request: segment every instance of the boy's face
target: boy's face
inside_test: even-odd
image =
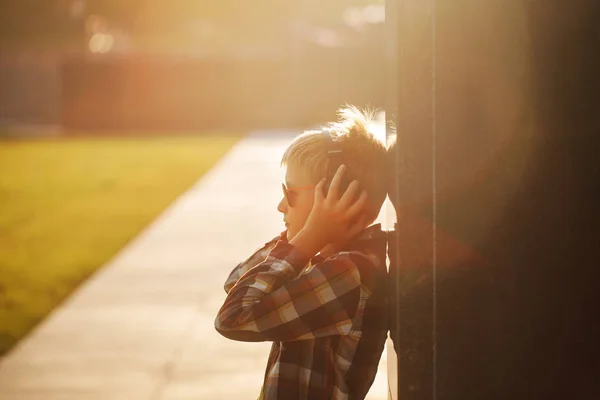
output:
[[[282,194],[283,197],[277,208],[283,214],[283,218],[287,229],[287,239],[291,240],[304,226],[312,209],[314,201],[314,185],[303,169],[293,165],[290,165],[286,168],[284,193],[286,190],[288,195]]]

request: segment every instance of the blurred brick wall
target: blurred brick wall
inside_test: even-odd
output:
[[[0,55],[0,122],[47,124],[60,124],[67,129],[111,130],[116,129],[149,130],[255,129],[301,127],[331,119],[336,109],[344,103],[382,107],[385,95],[383,59],[377,50],[359,52],[324,50],[293,58],[235,60],[203,60],[127,57],[80,58],[46,54],[22,54]]]
[[[60,63],[60,55],[48,53],[32,53],[21,52],[17,53],[0,53],[0,122],[17,123],[52,124],[60,123],[61,94]]]
[[[293,59],[197,61],[184,60],[114,59],[91,61],[72,60],[64,64],[62,71],[63,76],[62,123],[66,128],[85,129],[243,129],[277,128],[302,126],[331,119],[338,107],[345,102],[382,108],[385,96],[383,61],[371,56],[359,57],[351,53],[328,53]]]

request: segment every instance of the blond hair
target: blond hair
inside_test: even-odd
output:
[[[329,123],[325,127],[330,133],[331,137],[342,151],[343,163],[348,167],[346,175],[349,180],[358,180],[362,188],[367,191],[371,205],[379,211],[384,201],[387,193],[386,164],[387,156],[385,144],[374,135],[371,129],[371,125],[375,116],[375,111],[366,109],[362,110],[355,106],[346,105],[338,110],[338,121]],[[330,139],[321,131],[307,131],[297,137],[286,150],[281,161],[282,166],[288,166],[292,165],[305,171],[314,184],[318,183],[327,173],[330,144]]]

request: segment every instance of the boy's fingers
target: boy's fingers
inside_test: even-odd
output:
[[[360,187],[360,183],[356,180],[355,179],[348,187],[342,196],[339,203],[339,206],[343,209],[350,207],[358,192]]]
[[[369,219],[368,213],[367,215],[366,213],[361,216],[361,225],[364,229],[364,226],[368,223]]]
[[[337,170],[332,180],[327,194],[327,198],[339,199],[339,187],[343,176],[346,170],[346,166],[344,165],[340,165]]]
[[[368,195],[366,191],[364,190],[363,190],[360,196],[349,208],[347,212],[347,216],[348,218],[352,218],[356,216],[363,211],[367,204]]]
[[[364,214],[361,214],[357,221],[349,228],[349,231],[350,237],[353,237],[359,233],[365,228],[368,221],[368,217],[366,213],[362,213]]]
[[[315,202],[320,202],[324,200],[324,196],[323,191],[326,180],[324,177],[321,181],[319,181],[315,187]]]

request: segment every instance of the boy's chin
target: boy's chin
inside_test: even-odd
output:
[[[293,230],[288,229],[286,232],[286,238],[288,242],[292,240],[297,234],[297,232]]]

